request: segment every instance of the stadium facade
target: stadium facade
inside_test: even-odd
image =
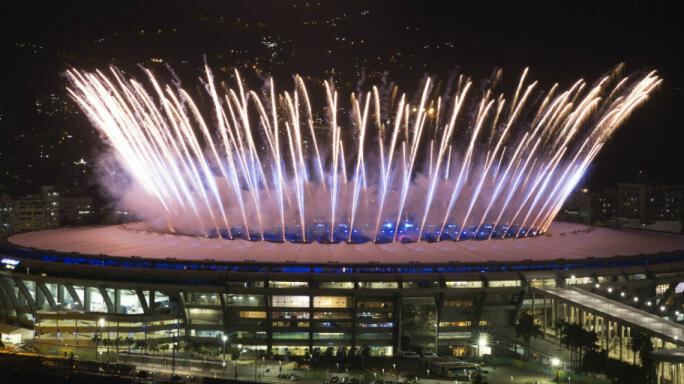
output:
[[[476,353],[479,334],[511,329],[520,312],[533,310],[538,319],[551,319],[552,300],[537,303],[530,293],[536,288],[605,284],[623,292],[648,297],[660,296],[684,279],[684,237],[674,235],[594,228],[571,224],[554,224],[547,235],[527,239],[380,245],[300,244],[217,240],[146,232],[144,228],[115,226],[60,229],[13,235],[0,248],[0,314],[6,323],[33,330],[33,338],[56,352],[92,347],[94,336],[113,339],[145,340],[147,345],[181,339],[212,348],[270,351],[275,354],[337,353],[339,349],[366,349],[370,355],[392,356],[406,350],[431,351],[459,356]]]

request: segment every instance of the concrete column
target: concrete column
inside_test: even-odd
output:
[[[84,292],[84,297],[83,304],[84,308],[83,308],[86,312],[90,311],[91,293],[91,289],[93,289],[92,287],[84,286],[83,290]]]
[[[554,334],[557,338],[559,336],[558,335],[555,330],[556,324],[558,317],[558,301],[552,298],[551,300],[551,304],[552,310],[551,314],[552,320],[551,318],[552,323],[551,325],[554,330]]]
[[[602,329],[604,337],[604,349],[608,350],[608,341],[610,333],[609,329],[610,327],[610,322],[611,321],[604,317],[602,319]]]
[[[619,350],[619,359],[620,361],[624,361],[623,358],[623,354],[624,334],[624,328],[621,324],[617,327],[619,327],[618,331],[619,335],[619,343],[620,341]]]
[[[547,324],[547,311],[548,313],[547,304],[547,295],[544,295],[543,298],[543,327],[542,331],[545,337],[546,334]]]
[[[309,329],[308,342],[309,352],[313,354],[313,331],[314,327],[312,327],[313,319],[314,300],[314,296],[310,294],[309,299],[309,309],[308,307],[309,315]]]

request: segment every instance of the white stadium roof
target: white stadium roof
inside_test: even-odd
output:
[[[326,263],[330,262],[349,263],[395,263],[504,262],[565,260],[648,254],[684,250],[684,236],[632,230],[620,230],[565,223],[554,223],[546,235],[528,238],[483,241],[471,240],[458,242],[450,241],[434,242],[380,244],[368,243],[363,244],[275,243],[263,241],[226,240],[158,233],[145,230],[145,226],[139,223],[122,226],[98,226],[56,229],[24,233],[10,237],[9,242],[19,246],[47,250],[85,254],[156,259],[176,258],[180,260],[230,262],[241,262],[248,261],[276,263],[292,262],[309,263]]]

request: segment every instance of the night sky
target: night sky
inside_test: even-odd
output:
[[[138,63],[168,74],[164,66],[150,61],[159,58],[170,65],[185,84],[196,84],[206,55],[207,64],[220,69],[240,68],[256,87],[260,76],[271,74],[284,83],[294,73],[308,75],[315,81],[334,77],[342,89],[353,90],[364,75],[363,89],[379,81],[385,71],[406,90],[416,86],[426,74],[445,79],[454,68],[477,79],[487,77],[496,66],[504,69],[504,81],[514,85],[524,67],[531,67],[530,78],[538,79],[546,90],[556,81],[566,87],[582,76],[592,82],[620,62],[626,62],[627,72],[657,69],[665,81],[651,100],[638,110],[601,153],[585,183],[593,189],[609,187],[620,181],[632,181],[641,170],[654,183],[684,183],[682,144],[682,35],[683,15],[672,2],[634,1],[606,2],[519,2],[503,7],[494,3],[454,8],[452,1],[279,1],[146,1],[76,2],[3,2],[1,14],[2,80],[0,91],[0,192],[26,193],[44,184],[54,184],[71,194],[93,189],[92,164],[102,144],[87,120],[66,96],[63,71],[71,66],[93,69],[113,64],[139,76]]]

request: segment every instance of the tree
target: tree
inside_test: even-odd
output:
[[[634,352],[636,361],[636,354],[638,354],[641,361],[641,366],[646,384],[654,383],[656,379],[656,366],[651,353],[655,350],[650,336],[643,332],[636,330],[632,336],[630,343],[630,349]]]
[[[141,354],[145,352],[148,345],[148,342],[145,340],[135,340],[134,344],[134,348],[139,350]]]
[[[531,339],[537,337],[542,336],[542,332],[539,327],[539,326],[535,324],[533,316],[526,312],[523,312],[515,325],[516,337],[518,338],[522,338],[525,349],[525,360],[528,360],[530,355],[530,349]]]
[[[585,330],[580,324],[572,324],[565,322],[559,322],[560,339],[561,343],[570,349],[571,353],[571,359],[574,367],[575,366],[583,361],[584,352],[590,350],[595,350],[598,339],[597,333]]]
[[[626,363],[616,359],[608,358],[605,365],[605,375],[615,383],[624,384],[642,384],[647,382],[642,370],[632,364]]]
[[[605,372],[608,356],[607,350],[595,351],[597,350],[588,350],[584,355],[582,362],[582,372],[592,373],[596,374]]]

